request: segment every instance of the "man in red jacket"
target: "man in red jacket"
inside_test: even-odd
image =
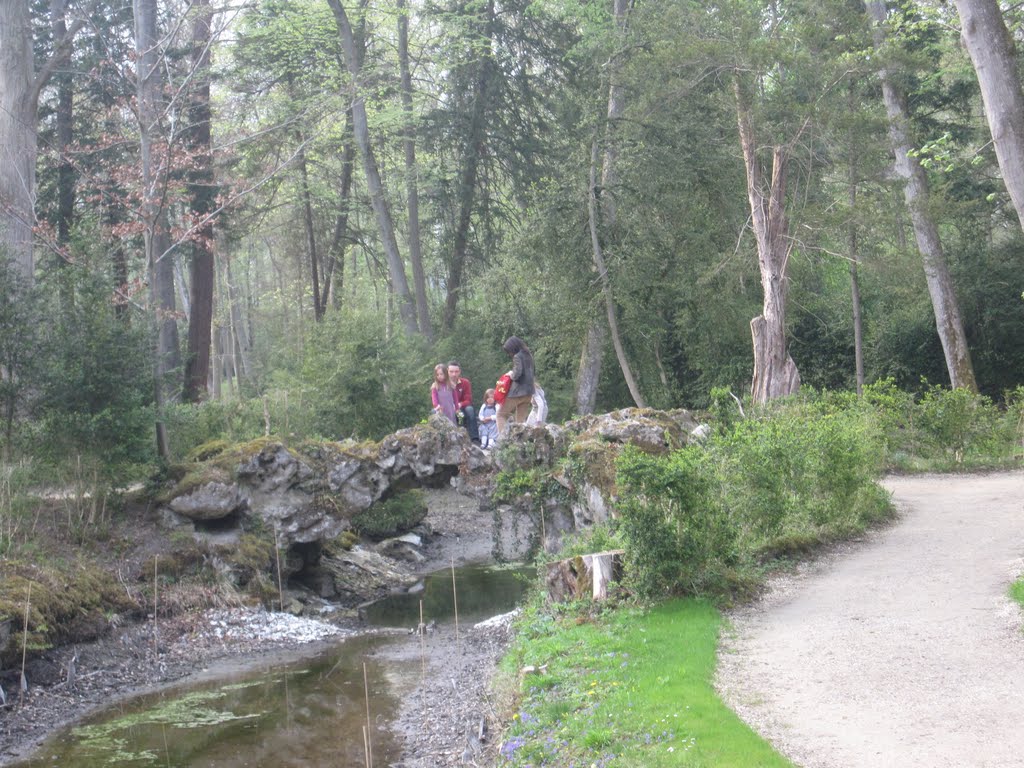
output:
[[[465,427],[473,443],[479,444],[478,426],[475,408],[472,399],[472,392],[470,380],[461,375],[461,367],[457,361],[450,361],[447,367],[450,382],[455,388],[459,422]]]

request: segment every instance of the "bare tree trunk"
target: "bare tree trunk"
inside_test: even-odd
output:
[[[619,180],[618,163],[619,150],[616,136],[618,125],[625,108],[625,91],[618,78],[619,54],[616,50],[608,63],[609,73],[609,92],[607,108],[606,136],[601,175],[601,198],[602,218],[606,231],[614,230],[617,220],[616,194]],[[576,409],[579,414],[591,414],[595,407],[603,361],[607,308],[604,316],[595,316],[588,327],[577,373],[576,392]],[[617,36],[623,38],[627,29],[629,12],[634,0],[613,0],[612,5],[614,23]]]
[[[419,327],[424,336],[430,341],[434,337],[427,300],[426,281],[423,263],[419,215],[416,151],[416,129],[413,105],[413,92],[409,58],[408,31],[408,12],[406,0],[395,0],[398,14],[398,51],[400,70],[402,107],[406,119],[404,145],[409,231],[410,259],[412,267]]]
[[[879,71],[889,124],[889,134],[896,161],[895,166],[897,174],[904,180],[904,198],[910,213],[918,248],[922,256],[926,279],[952,387],[978,391],[959,306],[936,224],[929,211],[929,189],[925,171],[911,152],[913,148],[908,129],[910,114],[905,95],[894,82],[886,68]],[[884,0],[864,0],[868,11],[875,22],[874,35],[876,48],[884,42],[883,26],[886,20],[886,10]]]
[[[323,316],[323,308],[321,301],[319,271],[313,212],[309,186],[308,171],[304,146],[305,139],[300,131],[299,136],[300,146],[297,159],[300,176],[300,186],[303,205],[303,218],[311,275],[311,290],[313,298],[314,320],[319,323]]]
[[[57,186],[58,190],[58,201],[56,226],[58,246],[63,250],[68,245],[74,217],[75,171],[69,154],[73,136],[73,85],[69,71],[62,71],[54,74],[53,78],[57,92],[57,108],[55,119],[57,148],[59,157]],[[66,16],[67,8],[67,0],[51,0],[50,5],[51,22],[54,40],[63,40],[67,34]]]
[[[189,279],[192,309],[189,315],[188,335],[183,398],[195,403],[206,398],[208,391],[214,299],[215,266],[214,261],[214,230],[211,215],[215,207],[216,190],[212,162],[212,145],[210,93],[210,71],[211,17],[210,0],[194,0],[192,48],[193,89],[187,140],[192,156],[192,169],[189,174],[191,209],[199,228],[193,237]]]
[[[737,71],[734,82],[739,132],[746,170],[748,196],[757,248],[763,295],[762,314],[751,321],[754,358],[754,369],[751,389],[753,400],[759,403],[794,393],[800,386],[799,372],[787,349],[785,317],[788,289],[788,261],[790,250],[788,223],[784,208],[788,159],[788,148],[780,146],[773,147],[770,183],[765,188],[751,116],[749,97],[741,80],[742,75]]]
[[[140,132],[140,152],[142,164],[142,194],[141,215],[145,227],[144,238],[150,282],[150,301],[157,329],[157,344],[154,371],[154,398],[157,414],[156,428],[157,450],[161,458],[169,459],[169,447],[162,412],[167,399],[165,390],[170,372],[177,367],[177,331],[175,319],[174,276],[163,196],[165,168],[161,168],[155,153],[154,144],[159,128],[161,109],[159,101],[161,90],[157,28],[157,0],[133,0],[136,44],[137,93]]]
[[[448,274],[446,298],[442,326],[445,331],[449,331],[454,327],[457,311],[457,305],[461,294],[468,251],[470,227],[476,200],[476,192],[480,160],[486,148],[486,115],[489,104],[492,67],[495,4],[493,0],[487,0],[481,32],[476,77],[474,84],[472,109],[459,183],[459,214],[454,235],[452,254]]]
[[[606,332],[606,318],[602,315],[598,315],[588,328],[584,342],[576,378],[575,400],[577,413],[581,415],[593,413],[596,404]]]
[[[858,232],[856,219],[858,182],[857,171],[857,149],[854,144],[854,135],[852,129],[849,138],[849,168],[848,189],[849,211],[848,233],[849,267],[851,282],[851,296],[854,337],[856,391],[858,395],[862,394],[865,381],[864,376],[863,334],[862,311],[858,274],[859,262]],[[849,94],[851,113],[853,109],[856,85],[851,83]]]
[[[592,146],[589,199],[588,206],[593,258],[602,287],[608,324],[617,358],[628,388],[637,407],[644,408],[646,405],[625,354],[618,327],[614,302],[599,235],[597,216],[597,192],[596,167],[598,156],[598,148],[596,140]]]
[[[359,93],[360,64],[351,26],[346,13],[339,0],[327,0],[335,17],[350,76],[353,100],[351,105],[354,131],[361,153],[369,192],[388,266],[392,289],[396,295],[403,324],[407,334],[419,333],[414,299],[410,291],[403,261],[399,250],[392,218],[387,203],[385,192],[370,140],[364,99]]]
[[[34,223],[35,167],[37,148],[37,103],[34,91],[32,36],[28,0],[4,0],[0,5],[0,251],[7,251],[3,256],[12,262],[29,285],[34,273],[32,228]]]
[[[251,339],[244,324],[241,311],[239,291],[233,280],[231,269],[231,260],[225,257],[224,261],[225,269],[224,276],[228,295],[231,338],[230,347],[233,351],[238,380],[248,379],[251,371],[251,364],[249,356],[251,348]]]
[[[1007,29],[997,0],[955,0],[962,24],[962,38],[976,70],[984,105],[1002,175],[1022,227],[1024,227],[1024,94],[1018,74],[1017,59],[1013,41]]]
[[[354,145],[347,139],[343,151],[341,188],[339,198],[339,212],[336,217],[334,231],[325,261],[323,285],[320,303],[324,309],[330,304],[335,307],[339,306],[344,284],[344,266],[345,250],[349,226],[349,214],[351,206],[351,193],[354,163]],[[351,126],[351,117],[349,113],[347,121]]]

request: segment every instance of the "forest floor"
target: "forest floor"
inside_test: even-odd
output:
[[[1024,707],[1024,639],[1021,609],[1007,597],[1008,585],[1024,571],[1024,474],[1016,472],[982,475],[890,477],[885,482],[900,512],[899,520],[775,580],[766,598],[731,614],[732,629],[721,650],[717,684],[727,703],[780,751],[803,768],[873,768],[953,765],[999,768],[1024,765],[1024,732],[1019,723]]]
[[[371,631],[356,619],[330,623],[283,614],[241,608],[211,612],[182,614],[160,623],[155,653],[153,623],[132,623],[96,642],[52,649],[29,661],[29,694],[19,698],[16,681],[9,676],[4,680],[9,702],[0,708],[0,765],[7,765],[31,755],[48,736],[95,711],[133,696],[186,682],[223,677],[241,670],[311,657],[342,638]],[[429,663],[415,689],[406,698],[392,727],[398,735],[407,758],[403,767],[461,765],[467,748],[479,761],[496,747],[491,742],[494,717],[488,682],[509,638],[508,620],[462,632],[458,638],[444,625],[428,635]],[[425,575],[448,565],[488,560],[492,548],[491,517],[480,511],[476,500],[447,489],[431,493],[427,522],[436,533],[424,552],[428,558],[417,569]],[[131,537],[141,543],[133,558],[150,559],[166,536],[138,521]],[[386,653],[398,654],[418,652],[419,644],[411,639]],[[67,685],[67,668],[73,656],[77,656],[73,687]],[[454,685],[460,695],[450,695]]]

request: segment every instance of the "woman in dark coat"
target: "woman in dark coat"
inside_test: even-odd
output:
[[[512,359],[512,369],[509,374],[512,380],[507,396],[498,415],[498,431],[500,436],[504,431],[506,424],[510,422],[524,423],[529,413],[535,388],[534,379],[534,362],[532,354],[523,340],[515,336],[510,336],[501,347]]]

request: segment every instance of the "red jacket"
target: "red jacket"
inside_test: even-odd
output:
[[[512,382],[510,375],[506,373],[496,382],[495,393],[495,400],[498,405],[504,404]]]
[[[473,404],[471,385],[470,379],[461,376],[459,383],[455,387],[456,393],[457,409],[462,411],[465,407]]]

